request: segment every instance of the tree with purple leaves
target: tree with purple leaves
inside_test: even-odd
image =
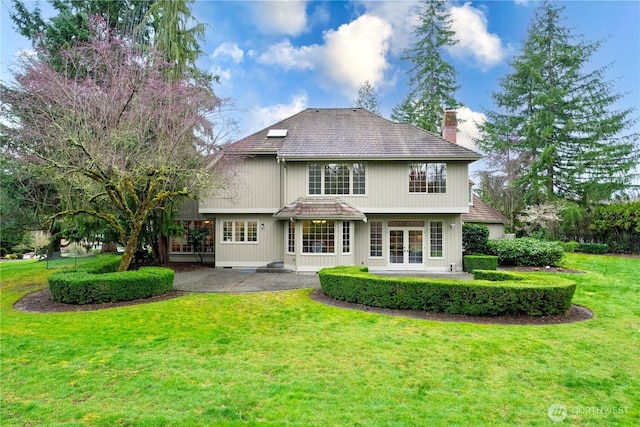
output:
[[[137,48],[121,36],[109,30],[105,21],[95,17],[89,26],[90,36],[87,40],[61,52],[55,67],[47,59],[47,51],[32,57],[24,57],[19,69],[14,75],[15,83],[2,84],[3,109],[0,130],[11,156],[31,162],[46,170],[59,191],[64,207],[56,216],[77,215],[90,215],[106,222],[116,231],[125,249],[119,271],[126,271],[138,246],[138,241],[148,216],[166,201],[176,197],[196,198],[217,185],[221,185],[225,175],[225,165],[210,154],[216,141],[212,117],[218,112],[223,101],[215,96],[206,76],[166,79],[167,71],[172,67],[159,52],[151,48]]]

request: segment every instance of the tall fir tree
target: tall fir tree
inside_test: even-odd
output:
[[[601,42],[588,42],[574,35],[570,29],[563,25],[563,8],[545,0],[536,11],[521,52],[511,62],[512,72],[500,81],[501,91],[492,94],[498,110],[487,112],[487,121],[480,126],[481,137],[476,143],[496,164],[501,159],[517,160],[522,166],[512,184],[523,186],[526,204],[535,204],[562,197],[588,205],[590,201],[608,199],[616,192],[627,188],[633,179],[638,160],[637,134],[627,133],[636,120],[631,117],[633,109],[616,110],[615,104],[624,96],[615,90],[615,85],[606,79],[607,67],[585,71],[594,52],[601,47]]]
[[[455,32],[451,30],[451,18],[444,0],[422,0],[419,13],[419,23],[413,31],[418,40],[405,52],[403,59],[410,61],[413,65],[410,71],[410,90],[404,101],[393,109],[391,117],[395,121],[413,124],[426,130],[436,133],[440,133],[444,108],[456,108],[462,105],[455,98],[455,93],[458,88],[456,81],[456,72],[453,66],[444,60],[443,55],[444,48],[456,45]]]
[[[362,84],[358,90],[358,94],[354,104],[355,107],[362,108],[379,115],[380,111],[379,105],[374,87],[370,83],[368,80]]]

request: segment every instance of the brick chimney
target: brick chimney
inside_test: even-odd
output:
[[[457,124],[456,111],[453,109],[446,109],[444,115],[443,123],[442,128],[442,137],[450,142],[457,144]]]

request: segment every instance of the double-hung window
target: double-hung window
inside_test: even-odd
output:
[[[226,243],[256,243],[258,240],[258,228],[257,221],[223,221],[222,241]]]
[[[361,163],[350,164],[344,163],[333,163],[321,164],[313,163],[309,165],[308,175],[309,183],[308,191],[310,195],[319,195],[323,194],[328,195],[364,195],[366,192],[366,178],[365,165]]]
[[[417,163],[409,165],[409,193],[429,193],[433,194],[446,193],[446,163]]]

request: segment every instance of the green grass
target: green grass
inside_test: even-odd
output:
[[[23,425],[299,425],[405,426],[418,425],[578,425],[640,425],[640,294],[640,259],[569,254],[565,266],[590,271],[580,275],[566,275],[579,284],[573,302],[593,309],[596,318],[584,323],[547,326],[508,326],[444,323],[350,311],[318,304],[308,298],[308,290],[244,294],[193,294],[163,302],[98,311],[48,314],[30,314],[14,311],[11,305],[26,293],[45,286],[47,274],[43,263],[24,261],[1,265],[0,424],[4,426]],[[562,424],[554,424],[547,415],[548,408],[553,404],[564,404],[569,414]]]

